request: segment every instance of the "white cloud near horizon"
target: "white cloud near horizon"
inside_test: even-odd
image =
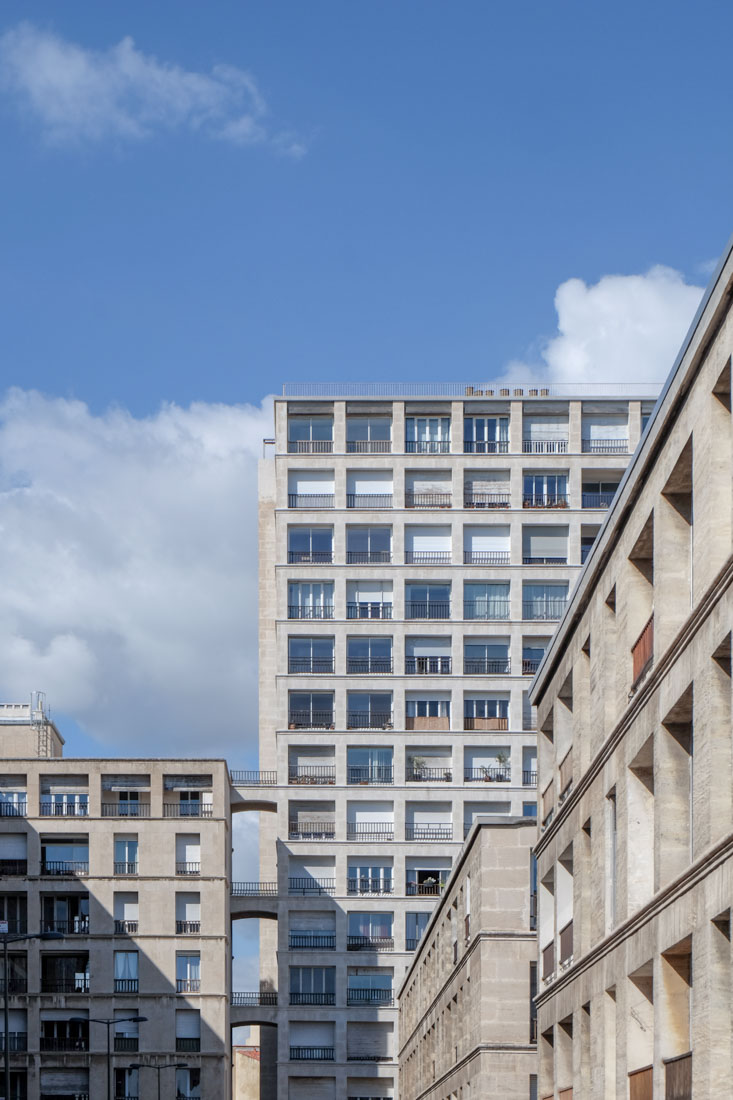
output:
[[[121,755],[227,755],[235,766],[257,750],[257,460],[272,429],[271,401],[259,407],[194,404],[186,409],[170,405],[141,420],[118,408],[95,416],[82,402],[12,389],[0,403],[0,604],[0,700],[24,702],[32,690],[45,690],[53,712],[67,713],[93,736]]]
[[[506,380],[520,382],[643,382],[662,383],[668,376],[703,293],[702,287],[687,283],[680,272],[658,264],[644,274],[603,276],[597,283],[589,285],[577,277],[561,283],[556,293],[557,331],[540,350],[541,363],[511,362],[504,373]]]
[[[48,143],[59,145],[109,140],[140,141],[162,131],[187,131],[238,146],[266,145],[295,158],[305,153],[305,146],[290,133],[273,131],[267,122],[268,108],[253,75],[233,65],[218,64],[208,73],[187,70],[140,51],[130,36],[105,50],[89,49],[25,21],[0,36],[0,89],[10,96],[40,128]]]

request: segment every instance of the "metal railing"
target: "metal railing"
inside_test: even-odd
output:
[[[137,1052],[139,1049],[139,1037],[127,1035],[114,1035],[114,1051],[119,1053],[124,1052]]]
[[[392,448],[391,440],[346,440],[346,453],[390,453]]]
[[[522,444],[522,452],[526,454],[567,454],[569,439],[541,439],[531,440],[523,439]]]
[[[390,822],[347,822],[347,840],[370,840],[385,841],[394,839],[394,824]]]
[[[319,881],[306,877],[297,877],[288,879],[288,891],[289,895],[311,896],[332,895],[335,891],[335,878],[327,879],[323,878]]]
[[[288,453],[294,454],[315,453],[323,454],[333,452],[333,440],[288,440]]]
[[[624,454],[628,453],[629,442],[627,438],[607,439],[588,439],[584,438],[582,441],[582,452],[596,454]]]
[[[374,550],[364,551],[347,549],[346,554],[346,564],[387,564],[391,562],[391,551],[387,550]]]
[[[526,621],[553,621],[561,619],[565,611],[567,601],[564,599],[560,600],[534,601],[523,601],[523,619]]]
[[[333,839],[335,836],[335,821],[291,821],[289,824],[289,839]]]
[[[538,779],[537,771],[529,770],[523,770],[522,775],[522,782],[524,786],[537,787],[537,777]]]
[[[334,1061],[334,1047],[315,1047],[291,1046],[289,1054],[291,1061]]]
[[[295,711],[288,714],[288,725],[290,729],[306,729],[313,728],[334,729],[334,718],[333,711]]]
[[[392,509],[393,497],[392,493],[378,494],[365,494],[347,493],[346,502],[347,508],[351,509],[355,508],[360,509]]]
[[[446,454],[450,453],[450,439],[442,439],[440,440],[409,440],[405,441],[405,453],[412,454]]]
[[[26,799],[13,802],[0,802],[0,817],[26,817],[27,805]]]
[[[176,989],[177,993],[200,993],[201,983],[200,979],[184,978],[176,978]]]
[[[506,454],[509,450],[509,444],[508,440],[464,440],[464,453],[477,454]]]
[[[374,936],[362,935],[347,935],[347,951],[390,951],[394,950],[394,941],[393,937]]]
[[[347,770],[347,784],[360,785],[382,784],[391,785],[394,781],[394,766],[382,765],[372,765],[354,766],[348,765]]]
[[[347,603],[347,619],[392,619],[392,615],[393,607],[392,603],[374,602],[360,602],[356,603]]]
[[[539,387],[532,382],[519,385],[490,382],[477,385],[459,381],[441,382],[310,382],[283,383],[282,397],[359,398],[390,398],[397,399],[417,397],[469,398],[522,396],[543,398],[618,397],[627,399],[631,397],[657,398],[661,384],[629,383],[575,383],[549,383]]]
[[[653,664],[654,632],[654,615],[652,614],[631,649],[632,661],[632,687],[635,687]]]
[[[290,992],[289,997],[289,1003],[292,1005],[308,1005],[329,1006],[335,1004],[335,993],[331,992],[322,992],[318,993],[314,992]]]
[[[409,675],[449,675],[452,670],[452,658],[449,656],[407,656],[405,659],[405,673]]]
[[[498,765],[464,769],[464,782],[511,782],[511,768],[508,766],[502,766]]]
[[[57,803],[43,800],[43,797],[40,804],[40,816],[57,817],[87,817],[89,812],[88,803]]]
[[[394,1003],[394,997],[392,989],[381,989],[351,988],[347,990],[347,1005],[374,1005],[389,1006]]]
[[[176,1036],[176,1051],[180,1053],[196,1053],[200,1051],[201,1047],[201,1042],[200,1037],[188,1037]]]
[[[276,881],[243,881],[241,882],[232,882],[231,887],[231,897],[277,897],[278,885]]]
[[[335,933],[297,933],[291,932],[289,936],[289,950],[335,950]]]
[[[102,804],[102,817],[146,818],[150,818],[151,808],[149,803],[133,802],[114,802],[108,803],[106,802]]]
[[[39,1038],[39,1048],[41,1052],[85,1052],[89,1050],[89,1041],[88,1036],[47,1036],[41,1035]]]
[[[122,861],[114,861],[114,874],[122,876],[133,876],[138,874],[138,862]]]
[[[347,714],[347,729],[389,729],[393,728],[393,722],[392,715],[387,712],[375,712],[349,711]]]
[[[522,675],[534,675],[539,667],[541,660],[539,659],[530,659],[522,658]]]
[[[452,824],[440,823],[433,823],[409,824],[405,824],[405,840],[413,841],[453,840],[453,829]]]
[[[405,491],[405,507],[413,509],[424,508],[450,508],[452,505],[452,494],[443,492],[423,492]]]
[[[176,920],[176,935],[199,935],[201,930],[201,921]]]
[[[497,509],[508,508],[510,505],[510,495],[503,493],[464,492],[464,508],[469,509]]]
[[[114,993],[137,993],[139,990],[139,978],[114,978]]]
[[[88,874],[89,865],[88,861],[70,860],[41,860],[41,875],[84,875]]]
[[[452,782],[453,770],[451,767],[410,767],[408,763],[406,775],[406,781],[411,782]]]
[[[329,658],[298,658],[290,657],[288,661],[288,672],[291,674],[313,674],[318,675],[329,674],[333,674],[334,670],[334,659],[333,656]]]
[[[464,564],[479,565],[506,565],[510,564],[510,551],[502,551],[464,550],[463,555],[463,560]]]
[[[334,506],[334,494],[288,494],[288,508],[319,510],[317,509],[332,509]]]
[[[256,991],[248,992],[232,992],[231,999],[231,1003],[233,1007],[249,1007],[276,1006],[278,1003],[278,995],[276,991]]]
[[[230,777],[232,784],[245,786],[249,785],[256,786],[273,786],[277,785],[277,770],[230,770]]]
[[[288,563],[293,564],[331,564],[333,561],[333,551],[288,550]]]
[[[10,995],[15,994],[23,994],[27,993],[28,989],[27,977],[16,977],[10,976],[7,981],[0,975],[0,993],[4,994],[7,986],[7,991]]]
[[[469,675],[509,675],[511,671],[511,660],[507,656],[506,658],[464,658],[464,674]]]
[[[391,674],[393,671],[393,659],[390,657],[347,657],[347,673],[354,675]]]
[[[0,859],[0,875],[5,876],[23,876],[27,875],[27,860],[9,859]]]
[[[289,765],[288,772],[288,784],[293,785],[334,785],[336,776],[335,765],[312,766],[308,765]]]
[[[563,565],[567,564],[567,556],[523,556],[523,565]]]
[[[553,493],[549,494],[531,494],[523,496],[523,508],[528,509],[567,509],[569,502],[569,498],[568,494]]]
[[[581,504],[583,509],[605,509],[610,506],[615,496],[615,490],[612,492],[582,492],[581,497]]]
[[[332,619],[334,616],[334,608],[333,604],[323,604],[321,605],[308,606],[298,605],[288,605],[288,619],[319,620]]]
[[[452,556],[450,550],[442,551],[423,551],[405,550],[405,563],[409,565],[442,565],[451,564]]]
[[[115,919],[114,926],[114,930],[115,934],[123,935],[133,935],[138,933],[138,920]]]
[[[439,896],[443,891],[445,884],[438,879],[432,882],[422,881],[424,882],[406,882],[406,896]]]
[[[497,621],[508,620],[510,616],[510,600],[494,600],[486,601],[482,600],[474,601],[468,600],[463,603],[463,616],[465,620],[474,621]]]
[[[67,994],[80,993],[90,993],[90,982],[88,976],[76,976],[72,977],[64,976],[60,977],[48,976],[43,975],[41,979],[41,993],[63,993]]]
[[[450,619],[450,602],[436,601],[407,601],[405,605],[405,617],[412,620],[423,619]]]
[[[393,882],[389,879],[351,878],[347,880],[347,894],[352,895],[391,895],[394,891]]]
[[[196,876],[200,874],[200,862],[182,861],[176,861],[176,875],[185,875]]]

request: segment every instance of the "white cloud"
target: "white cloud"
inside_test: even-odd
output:
[[[252,75],[234,66],[218,64],[208,73],[189,71],[141,52],[129,36],[107,50],[88,49],[26,22],[0,35],[0,86],[39,124],[46,139],[56,144],[100,141],[104,139],[141,140],[161,131],[187,130],[236,145],[268,144],[283,153],[298,157],[305,152],[304,144],[288,134],[272,132],[266,123],[267,106]]]
[[[117,409],[95,417],[83,403],[14,390],[0,403],[0,631],[0,700],[24,702],[32,689],[45,690],[53,710],[71,715],[88,731],[122,754],[222,754],[241,766],[245,752],[255,751],[257,736],[257,592],[256,471],[264,437],[272,434],[271,403],[262,407],[195,404],[186,409],[171,405],[143,420]]]
[[[576,278],[560,284],[555,296],[559,331],[545,345],[541,352],[542,363],[538,365],[515,362],[509,364],[505,377],[512,381],[589,382],[663,382],[669,373],[702,295],[704,288],[686,283],[680,272],[664,266],[655,266],[643,275],[607,275],[591,286]]]

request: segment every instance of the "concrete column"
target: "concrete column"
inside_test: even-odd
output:
[[[333,428],[333,450],[335,454],[344,454],[346,451],[346,401],[334,401],[333,410],[334,425]]]
[[[450,454],[463,454],[463,430],[464,408],[462,401],[453,401],[451,404],[451,437]]]
[[[523,424],[523,401],[510,401],[509,443],[509,453],[522,454]]]
[[[392,420],[392,452],[402,454],[405,452],[405,401],[396,401],[393,403]]]
[[[641,434],[641,403],[638,401],[630,401],[628,405],[628,425],[629,453],[633,453],[638,445]]]
[[[578,401],[569,401],[569,418],[568,420],[569,432],[568,453],[572,454],[578,454],[582,452],[582,402]]]
[[[275,426],[276,452],[279,454],[287,453],[287,402],[283,401],[276,401],[274,406]]]

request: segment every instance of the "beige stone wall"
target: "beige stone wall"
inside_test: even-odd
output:
[[[236,1046],[233,1049],[233,1100],[260,1100],[260,1047]]]

